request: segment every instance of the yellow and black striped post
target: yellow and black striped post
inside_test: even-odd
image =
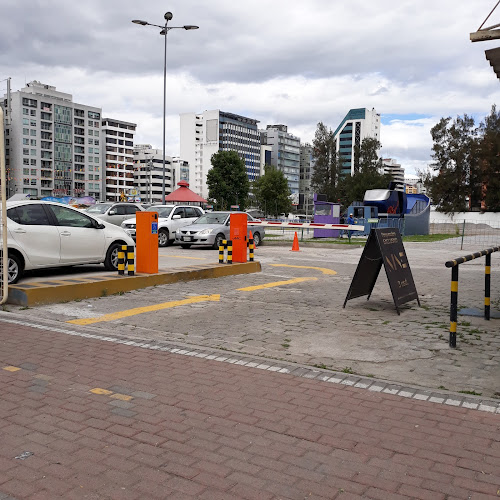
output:
[[[128,246],[126,247],[127,251],[127,266],[128,276],[134,276],[135,267],[134,256],[134,247],[132,246]]]
[[[486,320],[490,320],[490,295],[491,263],[491,254],[486,254],[485,273],[485,300],[484,317]]]
[[[451,286],[451,295],[450,318],[450,327],[449,346],[455,348],[456,348],[456,340],[457,322],[458,306],[457,308],[458,300],[458,272],[459,266],[455,265],[452,269]]]
[[[249,241],[249,261],[252,262],[254,261],[254,249],[255,247],[253,238],[250,238]]]
[[[226,244],[227,246],[227,242],[226,240],[222,240],[220,245],[219,246],[219,264],[223,264],[224,262],[224,251]]]
[[[127,249],[127,245],[122,245],[120,250],[118,250],[118,274],[120,275],[124,275],[125,265],[125,254]]]
[[[227,243],[227,262],[228,264],[232,264],[232,251],[233,249],[232,244],[232,240],[228,240]]]

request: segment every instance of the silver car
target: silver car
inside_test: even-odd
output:
[[[120,226],[124,220],[128,219],[135,216],[136,212],[145,210],[140,203],[124,202],[105,202],[101,203],[96,203],[84,211],[92,216],[109,223]]]
[[[222,240],[228,240],[230,237],[230,217],[231,213],[243,213],[245,212],[238,212],[220,211],[218,212],[208,212],[201,216],[193,223],[178,229],[175,234],[175,242],[180,244],[182,248],[189,248],[193,245],[200,245],[211,246],[216,250],[221,244]],[[263,226],[248,226],[248,233],[252,232],[256,247],[260,245],[265,235],[265,230]],[[257,219],[246,213],[249,222],[259,222]]]

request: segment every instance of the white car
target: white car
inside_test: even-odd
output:
[[[165,247],[174,241],[176,230],[192,223],[199,217],[205,213],[203,209],[197,206],[181,205],[158,205],[156,206],[151,206],[146,210],[158,213],[158,242],[160,247]],[[121,226],[135,241],[136,235],[136,219],[132,218],[124,221]]]
[[[121,245],[134,245],[133,239],[119,227],[102,221],[74,208],[54,202],[22,200],[24,201],[7,201],[8,280],[10,284],[16,283],[25,271],[42,268],[103,263],[107,270],[117,270],[118,260],[118,250]]]
[[[131,218],[138,211],[144,211],[145,209],[141,204],[128,202],[102,202],[91,206],[84,211],[86,213],[101,220],[115,225],[120,226],[124,220]]]

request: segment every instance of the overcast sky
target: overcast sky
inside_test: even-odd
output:
[[[375,108],[381,115],[381,156],[396,158],[410,174],[430,163],[431,145],[430,128],[442,117],[470,114],[480,121],[489,113],[492,104],[500,104],[500,83],[484,56],[485,49],[500,46],[500,41],[471,43],[468,34],[477,30],[497,0],[307,0],[254,0],[247,2],[235,0],[147,0],[140,2],[129,0],[0,0],[3,24],[0,33],[0,80],[12,76],[12,91],[20,90],[28,82],[36,79],[73,95],[74,102],[101,107],[105,116],[137,123],[136,143],[151,143],[153,147],[162,148],[163,74],[163,39],[157,28],[132,24],[131,19],[141,19],[160,25],[167,9],[174,14],[169,26],[199,25],[199,31],[170,30],[168,37],[167,72],[167,155],[179,155],[179,113],[219,109],[259,120],[261,129],[270,124],[287,124],[289,132],[301,138],[302,142],[311,142],[320,120],[334,130],[350,108]],[[485,25],[500,23],[500,6]],[[7,83],[0,82],[2,95]]]

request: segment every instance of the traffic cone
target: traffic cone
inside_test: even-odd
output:
[[[293,243],[291,251],[299,251],[299,244],[298,239],[297,232],[295,232]]]
[[[252,239],[253,241],[253,234],[251,230],[249,232],[249,240]],[[254,253],[257,247],[255,244],[255,241],[254,244]]]

